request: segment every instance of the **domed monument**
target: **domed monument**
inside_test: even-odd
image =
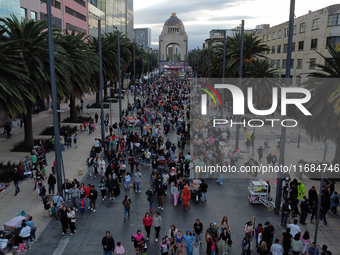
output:
[[[171,55],[171,61],[176,61],[173,59],[173,55],[180,55],[180,61],[186,61],[187,59],[188,37],[185,30],[183,23],[176,15],[176,13],[172,13],[169,19],[166,20],[164,24],[163,29],[159,37],[159,54],[160,52],[159,58],[160,62],[167,61],[167,55]]]

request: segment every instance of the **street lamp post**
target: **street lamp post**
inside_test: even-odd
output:
[[[321,207],[322,189],[323,188],[324,178],[326,167],[326,158],[328,146],[328,144],[326,141],[324,144],[324,148],[323,163],[324,169],[322,170],[321,177],[320,185],[319,196],[318,203],[317,214],[317,218],[315,228],[314,242],[316,243],[317,241],[317,237],[319,224],[319,220]]]
[[[142,70],[141,75],[142,91],[143,91],[142,93],[144,97],[144,46],[142,42]]]
[[[53,111],[54,132],[55,138],[55,158],[56,166],[57,186],[58,192],[62,193],[62,185],[63,181],[62,180],[61,168],[62,162],[61,155],[61,151],[60,137],[58,123],[57,100],[57,96],[55,80],[55,76],[54,53],[53,38],[52,21],[51,4],[51,0],[47,0],[47,10],[48,32],[48,42],[49,50],[50,72],[50,77],[52,100],[54,107],[52,107]]]
[[[148,83],[149,85],[149,68],[150,70],[149,65],[150,67],[149,54],[150,47],[148,44],[148,54],[147,58],[148,56],[147,61],[147,71]]]
[[[205,66],[204,59],[204,46],[205,46],[203,42],[202,49],[202,77],[204,77],[204,70],[205,72],[204,68]]]
[[[135,37],[133,40],[133,64],[134,80],[134,105],[136,108],[136,63],[135,58],[136,60],[135,51]]]
[[[121,90],[121,69],[120,52],[120,34],[118,29],[117,31],[117,36],[118,52],[118,74],[119,90],[119,117],[120,117],[119,121],[121,121],[122,115],[122,107]]]
[[[207,76],[208,80],[210,76],[209,77],[210,73],[210,57],[211,43],[211,39],[209,39],[208,50],[208,65]]]
[[[294,17],[295,1],[296,0],[291,0],[290,5],[289,29],[288,38],[287,58],[286,65],[286,72],[285,87],[289,87],[290,72],[291,66],[292,43],[293,35]],[[277,185],[276,193],[275,210],[275,214],[279,214],[281,202],[282,190],[282,186],[283,176],[281,171],[280,170],[278,174]],[[286,138],[286,127],[282,126],[281,130],[280,149],[279,165],[280,167],[284,165],[284,161]],[[282,115],[282,121],[286,120],[286,115]]]
[[[105,138],[104,120],[103,99],[103,79],[102,60],[102,45],[101,26],[101,21],[102,20],[98,19],[98,35],[99,53],[99,63],[100,81],[100,89],[101,107],[101,138],[103,142]]]
[[[222,79],[222,84],[224,84],[225,74],[225,65],[226,59],[225,61],[226,55],[226,30],[224,30],[224,38],[223,45],[224,43],[223,48],[223,62]],[[223,120],[224,111],[223,107],[225,106],[223,105],[221,105],[221,117]],[[222,88],[222,102],[224,105],[224,91]]]
[[[244,33],[244,20],[242,20],[241,27],[241,39],[240,52],[240,56],[239,73],[239,88],[242,89],[242,77],[243,63],[243,59]],[[239,124],[238,124],[236,126],[236,133],[235,146],[235,150],[236,152],[239,146],[240,126]],[[241,123],[240,122],[240,115],[237,115],[237,123]]]

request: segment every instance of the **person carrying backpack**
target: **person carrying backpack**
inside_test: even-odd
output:
[[[250,255],[251,253],[252,246],[252,242],[249,235],[247,233],[246,235],[242,241],[241,245],[242,249],[242,255]]]

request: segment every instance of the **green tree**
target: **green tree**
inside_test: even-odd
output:
[[[42,20],[37,21],[25,19],[24,21],[20,22],[16,16],[12,15],[11,18],[0,18],[0,42],[6,42],[15,44],[18,50],[17,53],[19,55],[24,66],[27,71],[28,82],[24,83],[29,94],[21,94],[23,101],[27,107],[26,111],[23,116],[25,132],[25,144],[29,147],[33,147],[33,141],[32,108],[34,100],[31,99],[33,95],[35,100],[37,98],[43,99],[50,95],[49,66],[48,41],[47,36],[47,22]],[[56,83],[58,84],[62,84],[61,79],[67,80],[67,77],[62,74],[63,66],[63,50],[56,45],[55,47]],[[57,91],[59,95],[63,94],[63,89],[61,86],[57,86]]]

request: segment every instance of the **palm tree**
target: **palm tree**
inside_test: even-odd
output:
[[[265,59],[255,58],[254,60],[246,64],[244,76],[245,78],[242,83],[242,90],[245,95],[249,87],[252,87],[253,95],[253,102],[256,106],[257,109],[262,109],[272,105],[272,90],[274,87],[278,88],[282,87],[279,77],[278,71],[275,67],[275,62],[269,59]]]
[[[19,21],[17,17],[12,14],[11,18],[0,18],[0,42],[4,42],[13,43],[18,49],[17,53],[27,72],[28,82],[25,83],[25,87],[29,93],[22,93],[23,102],[24,102],[27,108],[23,115],[25,132],[24,144],[28,147],[33,147],[33,141],[32,108],[34,102],[36,98],[45,99],[50,95],[51,85],[50,87],[49,54],[48,49],[47,22],[42,20],[37,21],[25,19],[23,22]],[[69,63],[64,60],[65,56],[62,48],[55,44],[54,48],[57,91],[58,95],[63,95],[67,88],[63,85],[67,83],[69,77],[67,73],[65,73],[66,67]],[[56,30],[54,28],[53,33],[55,34]]]
[[[20,56],[18,53],[20,50],[14,43],[10,42],[1,42],[0,45],[0,108],[6,115],[15,117],[19,113],[27,113],[27,107],[23,100],[23,95],[31,99],[30,100],[34,102],[34,98],[31,93],[27,90],[26,85],[30,83],[29,79],[27,76],[27,72]]]
[[[75,34],[75,32],[69,33],[66,29],[63,34],[61,32],[58,36],[58,43],[65,51],[66,60],[71,64],[67,68],[70,75],[69,83],[72,91],[68,97],[70,100],[70,119],[74,120],[78,119],[78,113],[75,101],[77,97],[81,97],[84,93],[88,91],[89,87],[94,81],[95,73],[98,73],[99,63],[98,55],[91,49],[89,49],[89,44],[85,43],[87,38],[84,33]]]
[[[319,53],[325,61],[325,65],[316,64],[316,67],[320,69],[308,75],[310,79],[300,85],[301,86],[307,89],[311,92],[312,96],[311,100],[304,105],[311,112],[312,116],[306,116],[299,112],[298,114],[300,125],[305,127],[307,133],[311,138],[313,140],[326,142],[328,140],[335,142],[335,156],[332,162],[334,164],[340,164],[340,127],[339,100],[340,84],[337,79],[330,79],[333,78],[340,78],[340,51],[332,46],[328,46],[328,50],[332,58],[328,58]]]

